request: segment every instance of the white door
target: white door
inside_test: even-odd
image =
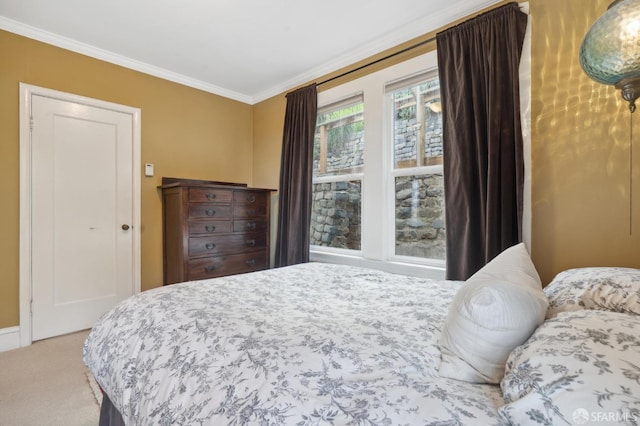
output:
[[[134,238],[136,230],[132,229],[134,218],[134,131],[132,114],[51,97],[32,94],[31,99],[31,251],[32,341],[89,328],[94,324],[97,318],[121,300],[133,294],[135,286]]]

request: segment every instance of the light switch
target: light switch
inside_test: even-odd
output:
[[[150,177],[154,176],[154,164],[152,163],[145,163],[145,176]]]

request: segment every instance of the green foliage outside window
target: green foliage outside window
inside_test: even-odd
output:
[[[364,123],[362,119],[362,115],[364,110],[364,103],[359,103],[354,105],[327,113],[318,116],[317,123],[317,127],[326,125],[327,146],[329,150],[334,152],[344,149],[345,143],[351,140],[356,133],[364,131]],[[314,154],[317,154],[318,146],[314,147]]]

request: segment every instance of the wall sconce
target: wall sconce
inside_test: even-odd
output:
[[[635,101],[640,95],[640,0],[615,0],[610,5],[607,10],[593,25],[586,34],[580,49],[580,62],[583,69],[588,76],[597,82],[609,85],[613,85],[620,90],[624,99],[629,102],[629,108],[631,112],[635,112]]]
[[[615,0],[609,5],[608,9],[593,25],[586,34],[580,49],[580,62],[583,70],[591,78],[597,82],[613,86],[621,91],[622,98],[629,103],[629,109],[632,114],[636,108],[635,102],[640,96],[640,0]],[[629,142],[630,160],[629,168],[630,234],[632,233],[632,206],[633,158],[632,123],[630,118],[630,138]]]

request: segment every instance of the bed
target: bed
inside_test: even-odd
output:
[[[589,278],[619,274],[624,278],[615,291],[633,292],[621,301],[603,291],[592,296],[602,302],[596,306],[586,306],[581,296],[594,289],[566,285],[575,275],[563,276],[547,291],[527,289],[538,316],[499,361],[497,378],[482,380],[454,376],[469,366],[455,367],[453,374],[444,374],[446,357],[455,357],[448,367],[457,366],[455,336],[446,342],[445,335],[457,332],[456,319],[469,304],[469,299],[459,299],[472,282],[435,281],[355,267],[318,263],[310,263],[240,275],[171,285],[139,293],[116,306],[95,324],[82,349],[84,361],[104,392],[101,424],[153,425],[350,425],[439,425],[572,424],[576,412],[592,421],[593,412],[602,412],[632,425],[640,421],[640,320],[634,305],[617,312],[614,305],[636,300],[640,290],[640,271],[621,268],[603,268],[585,273]],[[504,316],[521,322],[520,306]],[[597,376],[595,381],[581,379],[582,374]],[[506,275],[522,277],[521,269]],[[492,265],[505,270],[505,261]],[[490,336],[472,344],[486,344]],[[482,300],[486,305],[486,288]]]

